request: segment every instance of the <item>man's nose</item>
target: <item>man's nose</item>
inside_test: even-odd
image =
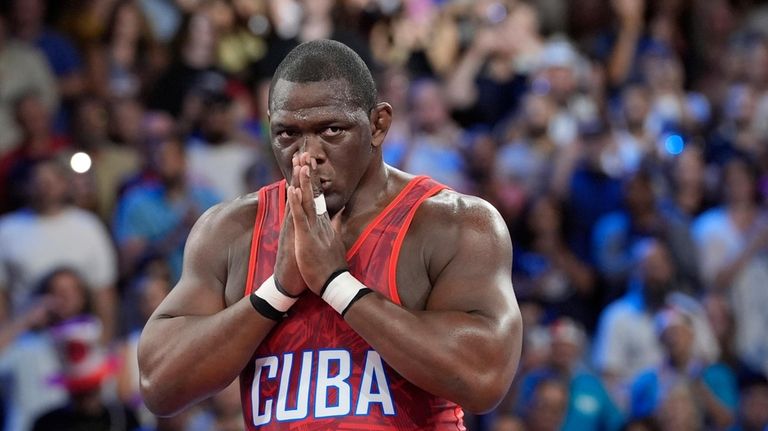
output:
[[[319,165],[325,161],[326,157],[323,146],[322,139],[318,136],[314,134],[306,134],[301,147],[301,151],[309,153],[310,157],[314,158]]]

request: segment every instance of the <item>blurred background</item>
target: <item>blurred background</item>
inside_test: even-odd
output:
[[[427,174],[461,192],[482,196],[499,208],[510,229],[515,250],[513,280],[524,316],[525,336],[521,368],[506,400],[492,414],[465,418],[470,431],[553,430],[724,430],[765,431],[768,425],[768,1],[746,0],[97,0],[0,0],[0,422],[6,431],[58,430],[69,424],[84,430],[243,430],[237,386],[175,418],[157,420],[144,408],[138,391],[136,349],[141,326],[179,277],[184,242],[195,219],[213,204],[250,192],[279,178],[269,146],[265,107],[271,74],[285,54],[300,42],[320,38],[338,39],[356,50],[374,71],[381,99],[394,105],[394,122],[383,148],[387,163],[415,174]]]

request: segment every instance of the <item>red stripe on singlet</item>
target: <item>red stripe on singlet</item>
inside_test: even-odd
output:
[[[258,203],[257,212],[251,242],[247,278],[246,280],[245,297],[253,292],[253,285],[256,269],[256,264],[259,247],[259,241],[265,218],[268,207],[267,193],[270,187],[264,187],[258,191]],[[285,181],[281,181],[278,186],[280,199],[279,208],[280,220],[283,217],[285,204]]]
[[[425,176],[417,176],[412,179],[385,208],[374,220],[369,223],[346,254],[346,259],[348,260],[356,253],[373,230],[397,205],[403,199],[407,196],[408,192],[422,181],[428,177]]]
[[[286,203],[287,199],[286,198],[286,181],[280,181],[278,188],[278,219],[281,226],[284,218]]]
[[[248,269],[245,292],[245,297],[253,292],[253,281],[255,274],[255,269],[256,257],[258,253],[258,244],[266,210],[266,193],[265,189],[260,189],[258,193],[258,200],[257,215],[255,220],[250,249]]]
[[[395,239],[393,246],[393,250],[390,256],[388,280],[389,281],[390,297],[393,302],[398,305],[402,306],[397,287],[397,265],[401,248],[410,225],[420,205],[427,199],[433,196],[439,192],[447,188],[445,185],[439,184],[432,187],[418,199],[410,209]]]

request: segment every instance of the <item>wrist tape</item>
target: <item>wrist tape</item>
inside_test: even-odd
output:
[[[280,320],[283,316],[298,299],[298,297],[292,297],[285,294],[280,291],[273,274],[256,290],[250,296],[250,300],[253,307],[263,316],[273,320]]]
[[[326,200],[325,202],[324,194],[320,194],[320,195],[314,198],[314,202],[316,214],[319,215],[325,214],[327,211]]]
[[[374,291],[368,288],[350,274],[348,270],[345,269],[333,272],[321,291],[321,298],[343,316],[357,300]]]

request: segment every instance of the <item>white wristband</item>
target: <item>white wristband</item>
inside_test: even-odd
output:
[[[355,297],[359,291],[366,288],[366,287],[352,275],[347,271],[333,279],[326,289],[321,298],[340,314],[345,310]]]
[[[289,310],[292,305],[299,299],[297,298],[293,298],[286,295],[279,291],[274,279],[274,275],[271,275],[257,290],[252,293],[264,300],[277,310],[284,313]]]
[[[321,215],[326,213],[327,211],[326,202],[324,196],[324,194],[320,194],[320,195],[314,198],[314,202],[316,213],[317,215]]]

